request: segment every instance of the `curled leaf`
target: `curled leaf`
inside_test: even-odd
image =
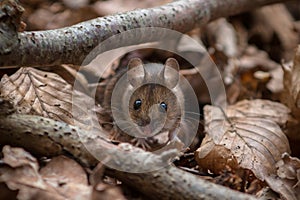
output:
[[[270,187],[275,191],[279,193],[286,199],[300,199],[300,161],[298,158],[292,157],[286,153],[285,152],[282,156],[282,160],[281,160],[276,163],[277,171],[277,175],[274,175],[267,178],[267,181]]]
[[[278,176],[282,178],[293,180],[295,181],[293,187],[299,187],[300,189],[300,160],[297,158],[289,156],[287,153],[284,153],[281,160],[277,163],[276,162],[277,172]]]

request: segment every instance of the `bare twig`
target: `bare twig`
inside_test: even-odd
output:
[[[7,40],[0,45],[5,44],[5,49],[0,48],[0,66],[20,65],[18,66],[61,64],[65,63],[80,64],[88,53],[101,42],[110,37],[119,33],[129,30],[146,27],[160,27],[175,30],[181,32],[186,32],[198,25],[203,25],[215,19],[236,14],[256,8],[268,4],[280,2],[284,2],[286,0],[179,0],[160,7],[136,10],[124,13],[91,20],[70,27],[54,30],[18,33],[17,38],[12,42]],[[138,32],[134,40],[136,44],[152,41],[153,39],[148,33],[144,34]],[[11,16],[7,14],[3,7],[0,7],[0,29],[6,18]],[[110,46],[109,49],[129,45],[126,37],[117,42],[117,46]],[[7,30],[0,30],[0,37],[5,38]],[[161,32],[161,38],[168,37],[167,33]],[[9,9],[15,9],[12,7],[8,5]],[[12,45],[6,45],[10,42]]]

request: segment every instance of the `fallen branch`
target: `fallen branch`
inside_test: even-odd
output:
[[[52,156],[61,154],[65,152],[72,155],[83,164],[89,167],[95,166],[98,162],[85,148],[83,143],[88,142],[92,146],[99,147],[102,151],[106,153],[111,162],[119,165],[118,167],[126,169],[130,167],[148,170],[151,163],[158,163],[162,161],[163,157],[132,147],[132,152],[115,145],[108,143],[105,140],[79,128],[57,121],[37,116],[13,114],[8,115],[1,111],[0,120],[0,138],[1,144],[6,144],[23,147],[36,155],[47,156]],[[145,195],[149,197],[164,199],[256,199],[253,197],[207,181],[173,166],[169,166],[158,170],[145,173],[130,173],[109,168],[106,171],[107,174],[120,180],[130,186],[140,191]],[[85,136],[79,138],[79,135]]]
[[[10,30],[8,31],[6,26],[7,18],[12,18],[14,14],[17,19],[20,15],[20,10],[15,4],[14,0],[7,0],[0,4],[0,37],[1,43],[5,48],[0,48],[0,66],[7,66],[14,65],[25,66],[59,64],[67,63],[76,64],[81,64],[84,59],[99,43],[112,36],[125,31],[146,27],[158,27],[175,30],[183,33],[193,29],[196,26],[200,26],[220,17],[225,17],[236,14],[269,4],[287,1],[285,0],[181,0],[170,3],[160,7],[136,10],[111,16],[103,17],[80,23],[70,27],[60,29],[43,31],[12,33],[12,30],[16,32],[20,24],[15,24],[15,27],[9,26]],[[134,40],[135,44],[153,41],[149,32],[142,34],[144,32],[137,32],[141,34],[135,35]],[[104,51],[118,47],[132,45],[128,43],[127,38],[123,38],[116,42],[117,46],[112,45],[108,48],[103,50]],[[169,37],[168,33],[161,32],[161,39]],[[17,35],[13,41],[7,37],[7,34]],[[8,10],[17,10],[15,13],[8,13]],[[14,24],[15,20],[9,23]],[[4,2],[11,2],[6,4]]]

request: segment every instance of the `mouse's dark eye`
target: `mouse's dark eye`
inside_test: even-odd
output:
[[[142,103],[143,102],[139,99],[135,100],[135,101],[133,106],[135,110],[137,110],[141,107]]]
[[[163,103],[160,103],[160,107],[161,107],[163,111],[167,111],[167,104],[165,102],[161,102]]]

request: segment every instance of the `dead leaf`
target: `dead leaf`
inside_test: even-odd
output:
[[[214,174],[219,174],[224,170],[225,166],[229,166],[229,167],[234,169],[238,167],[238,165],[237,161],[228,149],[223,147],[224,146],[216,145],[212,142],[212,138],[207,135],[206,135],[202,142],[201,147],[194,153],[196,153],[196,157],[195,158],[199,166],[204,169],[211,170]]]
[[[4,159],[3,157],[2,161],[5,165],[0,167],[0,182],[5,182],[9,189],[14,190],[19,190],[18,193],[17,198],[22,200],[27,199],[32,199],[33,197],[37,199],[64,199],[63,196],[58,195],[53,188],[46,184],[41,177],[38,172],[39,167],[37,162],[35,158],[22,149],[18,148],[12,148],[8,146],[4,146],[3,151]]]
[[[28,165],[37,172],[39,167],[37,161],[32,155],[20,148],[11,148],[8,146],[4,146],[2,151],[3,151],[4,156],[2,160],[3,160],[3,162],[14,168],[21,167],[27,165]]]
[[[55,158],[54,158],[44,167],[40,171],[41,174],[46,183],[57,189],[58,193],[63,194],[70,199],[98,199],[96,200],[117,199],[121,200],[125,199],[122,194],[121,189],[113,185],[109,185],[101,182],[94,186],[95,187],[88,185],[88,181],[86,173],[80,165],[74,161],[64,156],[60,156]],[[102,175],[97,179],[102,181]]]
[[[80,165],[74,161],[64,156],[60,156],[54,158],[44,167],[40,170],[40,174],[45,182],[55,188],[59,194],[64,194],[62,195],[71,199],[76,199],[74,198],[83,199],[91,199],[92,187],[87,185],[88,183],[86,174]]]
[[[221,169],[229,166],[234,169],[240,167],[251,170],[257,178],[268,183],[271,188],[282,195],[285,199],[297,199],[296,194],[292,186],[286,184],[284,178],[277,176],[278,170],[275,163],[281,162],[281,156],[285,153],[290,153],[289,144],[287,138],[279,126],[284,127],[291,116],[289,116],[290,110],[286,107],[279,103],[266,100],[253,100],[251,101],[245,100],[229,107],[224,111],[217,107],[207,106],[204,108],[206,129],[207,135],[201,146],[196,152],[196,159],[201,167],[208,168],[216,173],[220,173]],[[292,170],[294,176],[300,172]],[[213,163],[206,163],[208,161]],[[236,160],[238,162],[232,162]],[[211,158],[207,157],[214,156]],[[221,150],[223,148],[226,150]]]
[[[285,179],[291,180],[291,184],[290,182],[291,187],[300,189],[300,161],[298,158],[294,157],[292,157],[286,153],[284,153],[282,157],[282,158],[283,159],[276,163],[277,170],[277,174],[280,178]],[[298,194],[300,195],[300,191]]]
[[[62,156],[54,158],[44,167],[39,171],[39,166],[35,158],[21,148],[12,148],[6,145],[3,149],[4,158],[2,159],[3,165],[0,166],[0,183],[4,181],[10,190],[18,190],[17,198],[22,200],[39,199],[53,200],[74,199],[83,199],[87,200],[92,199],[125,199],[118,187],[112,186],[102,183],[102,189],[98,188],[97,190],[88,184],[86,173],[78,163],[66,157]]]
[[[276,170],[275,165],[281,158],[282,153],[286,152],[290,152],[288,140],[278,125],[284,125],[288,119],[289,109],[282,104],[264,100],[255,100],[251,101],[245,100],[229,107],[223,112],[219,107],[207,106],[204,108],[204,112],[207,136],[206,142],[198,149],[196,158],[197,160],[206,159],[206,156],[215,148],[222,146],[231,151],[225,156],[226,150],[222,156],[228,159],[236,159],[239,166],[253,171],[257,178],[264,180],[267,175],[271,173],[275,174]],[[218,160],[214,160],[215,163],[220,161]],[[211,167],[210,170],[215,171]]]
[[[64,183],[72,182],[75,183],[80,183],[86,185],[88,183],[86,174],[80,165],[76,162],[64,156],[57,156],[59,157],[52,158],[50,162],[44,167],[40,170],[40,173],[46,181],[52,185],[58,186]]]
[[[295,199],[300,199],[300,161],[298,158],[292,157],[289,154],[285,153],[282,156],[282,160],[281,160],[276,163],[277,173],[276,175],[271,176],[267,177],[267,181],[270,187],[275,191],[281,194],[284,198],[290,200]]]
[[[43,72],[33,68],[22,68],[10,77],[4,75],[1,81],[1,95],[12,102],[18,110],[18,112],[25,114],[38,114],[42,116],[49,117],[55,119],[61,119],[60,115],[66,116],[69,118],[72,116],[69,112],[71,104],[68,101],[69,98],[66,98],[71,91],[71,85],[69,85],[57,75],[52,73]],[[66,119],[71,125],[72,123],[71,119]],[[62,102],[66,102],[62,104]]]
[[[17,72],[9,77],[5,74],[1,80],[0,86],[1,96],[12,103],[17,110],[18,113],[27,114],[34,114],[65,122],[74,126],[75,123],[81,127],[85,127],[91,124],[92,120],[88,109],[81,105],[93,105],[93,99],[82,93],[76,91],[72,91],[72,86],[65,81],[59,76],[53,73],[41,71],[33,68],[20,68]],[[74,104],[73,92],[75,92],[77,101]],[[76,109],[76,112],[72,112],[72,108]],[[93,122],[96,122],[95,118]]]

